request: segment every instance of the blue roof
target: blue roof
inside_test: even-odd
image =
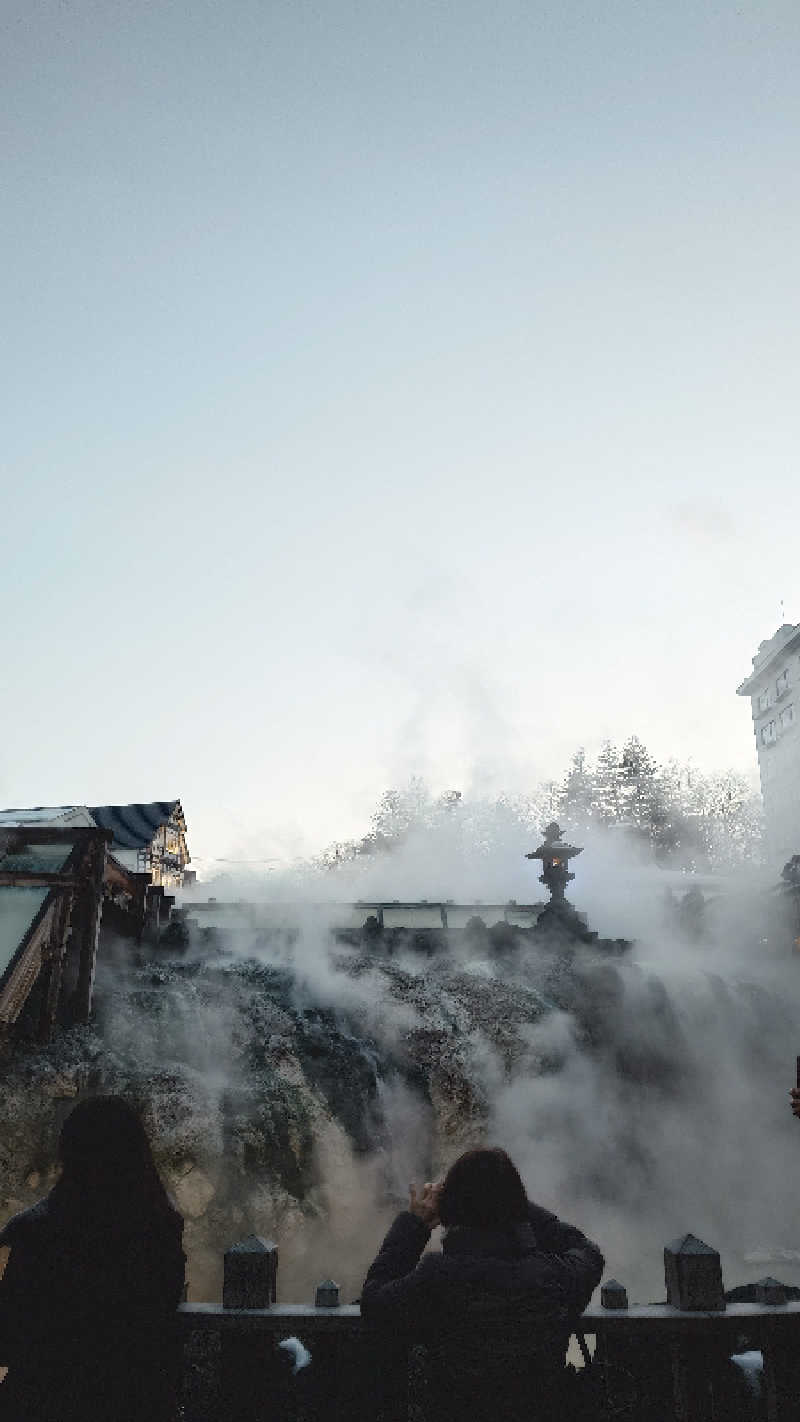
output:
[[[115,844],[121,848],[138,849],[149,846],[159,828],[169,822],[176,810],[180,811],[180,800],[115,806],[89,807],[92,816],[98,826],[112,831]]]

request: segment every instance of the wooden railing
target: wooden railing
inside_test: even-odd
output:
[[[179,1308],[178,1326],[184,1348],[184,1422],[251,1422],[268,1418],[280,1422],[404,1422],[411,1415],[429,1422],[424,1405],[424,1347],[409,1337],[390,1337],[361,1320],[359,1305],[317,1306],[275,1303],[277,1250],[263,1241],[252,1239],[226,1254],[226,1304],[186,1303]],[[602,1290],[602,1304],[589,1308],[582,1317],[583,1344],[592,1360],[577,1386],[584,1416],[632,1422],[741,1422],[750,1419],[778,1422],[800,1419],[800,1302],[725,1303],[720,1296],[709,1299],[709,1259],[713,1251],[678,1260],[666,1250],[668,1292],[680,1292],[674,1303],[628,1306],[624,1290],[614,1282]],[[298,1337],[312,1355],[312,1363],[294,1376],[280,1342],[291,1336]],[[730,1358],[747,1350],[760,1352],[764,1362],[751,1379]],[[758,1287],[763,1299],[781,1300],[782,1287],[767,1279]],[[317,1297],[330,1297],[333,1288],[328,1280]],[[265,1307],[252,1306],[260,1291]]]

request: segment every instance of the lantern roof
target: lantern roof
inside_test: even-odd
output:
[[[529,853],[524,857],[531,859],[557,858],[561,860],[567,860],[583,852],[583,848],[571,845],[561,839],[561,831],[557,822],[553,821],[545,827],[543,843],[534,851]]]

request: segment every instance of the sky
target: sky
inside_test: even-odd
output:
[[[232,855],[284,859],[365,829],[381,791],[421,774],[437,789],[516,794],[562,774],[573,750],[638,733],[657,757],[756,771],[749,704],[734,694],[760,641],[800,616],[795,487],[798,441],[800,13],[795,0],[655,0],[264,3],[253,0],[6,0],[0,12],[0,275],[2,310],[0,805],[124,802],[181,797],[198,866]]]

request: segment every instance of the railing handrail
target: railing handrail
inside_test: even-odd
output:
[[[744,1302],[728,1304],[724,1311],[681,1310],[665,1303],[633,1305],[626,1309],[606,1309],[600,1306],[590,1306],[580,1317],[580,1330],[588,1335],[606,1336],[624,1332],[652,1330],[658,1334],[674,1331],[707,1332],[710,1326],[719,1331],[741,1331],[743,1326],[797,1319],[800,1325],[800,1300],[774,1305]],[[261,1309],[237,1309],[210,1302],[192,1302],[179,1305],[178,1312],[180,1323],[186,1330],[235,1329],[277,1331],[289,1324],[296,1326],[301,1319],[304,1326],[319,1331],[377,1327],[362,1319],[359,1304],[345,1304],[332,1308],[300,1303],[280,1303]]]

